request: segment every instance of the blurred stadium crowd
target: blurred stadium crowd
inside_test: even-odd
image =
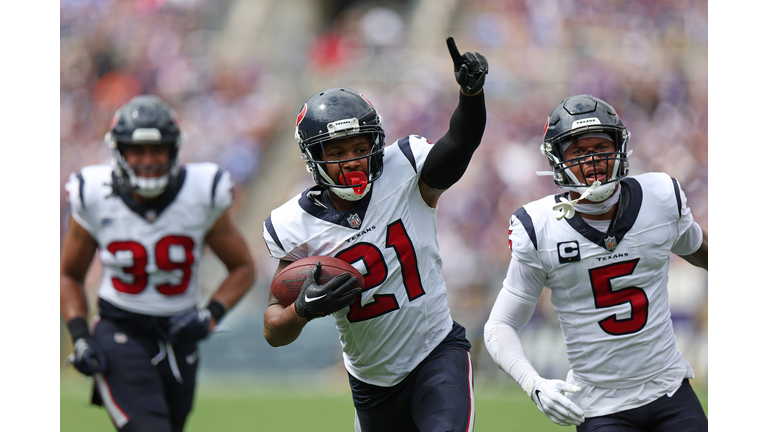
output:
[[[449,34],[455,38],[460,51],[481,51],[490,64],[485,90],[489,116],[484,139],[463,179],[442,197],[438,214],[443,268],[454,318],[468,329],[479,378],[503,375],[484,354],[482,329],[510,261],[507,239],[508,218],[519,206],[557,190],[551,179],[534,175],[549,168],[538,148],[548,113],[566,96],[587,92],[613,104],[632,134],[631,175],[661,170],[680,180],[698,224],[708,231],[707,2],[703,0],[494,0],[324,1],[294,0],[250,2],[239,0],[61,0],[61,12],[61,231],[63,235],[69,211],[63,186],[69,174],[88,164],[109,163],[110,154],[102,139],[115,108],[139,93],[155,93],[175,107],[187,140],[181,152],[182,162],[215,161],[231,172],[238,185],[236,213],[252,243],[261,274],[251,295],[226,322],[234,328],[231,335],[218,335],[203,344],[203,370],[265,371],[336,364],[341,358],[332,323],[314,331],[323,337],[302,337],[294,346],[273,350],[262,340],[260,327],[268,283],[276,265],[261,243],[261,223],[270,209],[311,184],[311,177],[304,172],[293,136],[294,118],[305,99],[325,87],[344,86],[363,92],[382,115],[388,144],[407,134],[419,134],[435,142],[446,130],[458,93],[444,41]],[[670,298],[679,346],[696,370],[698,384],[707,383],[707,274],[673,256],[670,272]],[[533,319],[522,334],[527,349],[542,373],[563,377],[568,368],[557,322],[545,292]],[[90,278],[90,294],[99,275]]]

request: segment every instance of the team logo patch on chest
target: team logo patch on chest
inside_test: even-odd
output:
[[[605,241],[605,246],[609,251],[613,251],[617,246],[617,242],[615,236],[610,236],[606,238],[605,237],[604,243]]]
[[[574,262],[577,262],[581,260],[580,254],[579,243],[575,240],[573,241],[561,242],[557,244],[558,255],[559,261],[562,264]]]
[[[357,213],[347,216],[347,220],[349,224],[352,228],[358,228],[361,226],[362,222],[360,218]]]

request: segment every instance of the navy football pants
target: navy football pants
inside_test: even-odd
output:
[[[437,347],[403,382],[397,385],[392,395],[371,409],[356,409],[356,429],[365,432],[427,432],[472,431],[474,424],[474,412],[473,375],[469,351],[459,346]]]
[[[105,354],[107,362],[107,370],[102,374],[95,375],[95,383],[98,391],[94,393],[94,402],[104,406],[116,427],[123,430],[140,430],[148,432],[181,432],[192,406],[198,362],[197,343],[189,343],[172,345],[153,336],[133,334],[107,319],[101,319],[95,325],[94,338]]]
[[[577,426],[577,432],[699,432],[708,430],[708,420],[699,401],[688,380],[684,379],[679,389],[670,398],[666,395],[644,406],[600,417],[587,418],[581,425]]]

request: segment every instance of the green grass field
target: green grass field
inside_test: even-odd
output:
[[[198,387],[194,408],[184,432],[208,432],[213,431],[244,432],[263,431],[278,432],[309,431],[313,432],[338,431],[352,431],[354,415],[351,395],[346,387],[336,386],[328,391],[315,390],[302,394],[290,389],[239,384],[220,385],[204,383]],[[575,431],[575,427],[562,427],[553,423],[537,410],[534,404],[526,398],[522,391],[513,387],[496,388],[477,383],[475,391],[476,401],[475,430],[479,432],[552,431]],[[69,373],[62,373],[60,385],[60,432],[98,432],[114,430],[104,410],[88,404],[90,392],[88,380],[81,376]],[[707,390],[696,389],[706,412],[707,408]]]

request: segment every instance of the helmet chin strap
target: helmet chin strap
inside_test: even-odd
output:
[[[171,179],[177,175],[179,170],[178,166],[172,160],[165,174],[155,177],[146,177],[138,175],[125,160],[116,145],[110,145],[113,149],[113,153],[112,164],[118,175],[127,177],[131,191],[144,198],[152,199],[162,194],[171,182]]]
[[[145,198],[154,198],[163,193],[168,185],[170,178],[168,173],[158,177],[140,177],[130,172],[129,175],[131,185],[135,187],[135,192],[139,195]]]
[[[559,222],[563,217],[570,219],[576,214],[575,205],[578,201],[586,198],[602,184],[599,180],[596,180],[579,198],[571,201],[563,197],[558,198],[561,202],[553,206],[553,210],[558,213],[556,217]]]
[[[610,197],[602,201],[595,202],[588,197],[589,202],[574,204],[576,211],[581,214],[598,215],[608,213],[614,205],[618,203],[620,195],[620,190],[621,186],[620,183],[616,182],[614,192]]]
[[[592,192],[590,194],[586,199],[593,203],[600,203],[604,201],[614,193],[617,183],[618,182],[613,182],[602,185]],[[584,190],[584,188],[580,188],[580,190]]]
[[[361,171],[353,171],[355,172],[340,173],[338,180],[338,183],[345,185],[355,185],[357,186],[335,187],[331,187],[330,190],[335,194],[341,198],[348,201],[357,201],[361,199],[370,191],[371,185],[368,181],[367,175]]]
[[[579,193],[583,193],[588,190],[590,191],[586,198],[589,201],[597,203],[602,202],[612,195],[615,189],[616,182],[610,182],[603,184],[597,180],[592,184],[598,184],[597,188],[587,187],[581,183],[576,175],[570,167],[563,172],[570,178],[574,184],[580,186],[562,186],[566,189]],[[616,162],[612,173],[608,180],[615,178],[617,172],[618,164]]]

